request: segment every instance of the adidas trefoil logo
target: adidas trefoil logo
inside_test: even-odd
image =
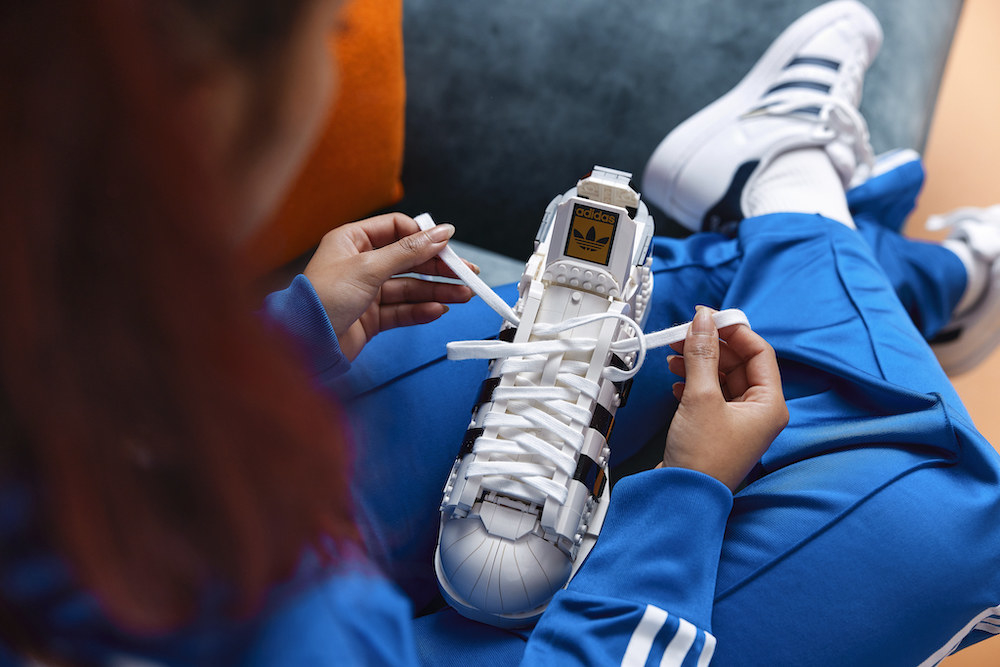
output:
[[[585,235],[575,228],[572,231],[578,245],[583,249],[590,252],[596,252],[602,249],[609,242],[610,238],[608,235],[599,239],[596,238],[596,230],[594,226],[591,226]]]

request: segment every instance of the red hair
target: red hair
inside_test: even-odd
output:
[[[346,445],[331,406],[253,311],[258,307],[245,269],[226,246],[232,223],[225,180],[205,167],[194,141],[195,120],[178,102],[182,80],[168,54],[162,53],[139,3],[117,0],[66,2],[35,0],[0,8],[0,231],[0,305],[0,430],[3,447],[14,448],[23,464],[4,473],[32,481],[42,501],[41,520],[55,547],[67,555],[80,582],[95,592],[116,620],[134,629],[161,629],[182,621],[194,608],[207,582],[230,584],[241,607],[248,610],[272,582],[289,575],[309,545],[331,558],[329,543],[357,538],[348,497]]]

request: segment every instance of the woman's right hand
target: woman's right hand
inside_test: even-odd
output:
[[[455,231],[452,225],[439,225],[428,231],[422,231],[413,219],[400,213],[391,213],[340,226],[327,233],[303,273],[309,279],[326,310],[343,353],[348,360],[353,360],[369,340],[380,332],[393,328],[431,322],[448,311],[446,304],[468,302],[474,293],[466,286],[396,276],[408,272],[455,278],[454,273],[437,256]],[[478,273],[478,267],[466,262],[471,269]]]
[[[712,315],[713,310],[699,306],[685,341],[672,347],[684,356],[670,357],[669,369],[686,381],[674,384],[673,391],[680,403],[669,429],[663,459],[663,466],[688,468],[710,475],[735,490],[788,422],[788,411],[783,397],[780,377],[774,350],[763,338],[744,325],[734,325],[717,331]]]

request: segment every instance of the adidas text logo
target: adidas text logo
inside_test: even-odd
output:
[[[617,217],[615,214],[591,207],[577,206],[574,211],[574,215],[610,224],[614,224],[617,223]]]

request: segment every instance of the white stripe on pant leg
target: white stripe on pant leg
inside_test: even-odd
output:
[[[697,629],[694,625],[680,617],[678,628],[674,636],[667,646],[660,662],[660,667],[678,667],[682,664],[697,636]]]
[[[982,621],[987,618],[1000,614],[1000,605],[989,608],[980,613],[955,635],[942,647],[921,663],[919,667],[931,667],[938,664],[942,660],[953,652],[967,635]]]
[[[1000,634],[1000,626],[995,625],[990,623],[982,622],[975,626],[975,629],[986,632],[992,634]]]
[[[696,667],[708,667],[711,660],[714,655],[714,651],[716,646],[716,638],[712,635],[706,632],[705,633],[705,639],[701,654]]]
[[[621,663],[622,667],[641,667],[645,664],[650,652],[656,635],[663,626],[668,617],[667,612],[652,605],[647,605],[642,617],[631,636]]]

